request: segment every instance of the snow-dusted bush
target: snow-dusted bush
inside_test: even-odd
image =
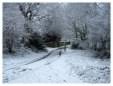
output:
[[[59,47],[60,45],[61,35],[58,33],[51,31],[47,33],[46,32],[43,36],[43,39],[46,45],[48,46],[55,47]]]
[[[78,39],[76,39],[72,41],[71,46],[72,49],[78,49],[79,48],[80,40]]]
[[[45,50],[45,48],[43,40],[41,36],[39,36],[41,35],[35,32],[34,32],[30,34],[27,34],[26,39],[25,37],[25,42],[24,42],[26,47],[33,49],[31,50],[37,50],[35,51],[41,50]]]

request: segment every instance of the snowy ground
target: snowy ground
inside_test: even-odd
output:
[[[108,59],[103,60],[95,58],[93,53],[91,51],[85,50],[73,50],[69,49],[65,52],[64,53],[63,51],[61,56],[58,55],[59,50],[57,50],[50,55],[46,58],[35,62],[34,63],[26,64],[28,62],[34,59],[39,58],[47,54],[47,52],[41,53],[36,53],[30,52],[29,54],[19,55],[14,55],[16,56],[10,55],[4,55],[3,61],[3,82],[8,83],[109,83],[110,81],[110,60]],[[50,49],[49,47],[49,51],[51,51],[54,49]]]

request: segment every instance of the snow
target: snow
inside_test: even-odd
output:
[[[62,54],[60,57],[58,54],[59,50],[57,50],[50,55],[46,58],[30,64],[25,65],[25,63],[26,63],[34,59],[34,58],[38,58],[43,56],[47,54],[46,51],[44,54],[43,52],[37,53],[31,52],[28,54],[23,56],[19,55],[18,56],[4,55],[4,69],[3,73],[4,83],[109,83],[110,81],[110,60],[108,59],[99,59],[94,57],[94,53],[92,51],[86,50],[75,50],[67,49],[67,50],[65,53],[62,49]],[[53,48],[48,48],[49,52],[55,49]],[[10,70],[7,70],[8,69]]]

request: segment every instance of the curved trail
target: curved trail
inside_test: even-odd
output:
[[[17,67],[21,67],[21,66],[30,64],[44,59],[51,55],[53,53],[58,50],[63,49],[63,47],[59,47],[59,48],[53,50],[49,52],[47,52],[49,53],[39,58],[34,59],[21,65],[7,69],[6,70],[6,71],[17,68]]]
[[[35,59],[23,65],[27,65],[38,61],[46,58],[56,51],[60,49],[62,49],[62,47],[58,48],[49,52],[47,55],[43,56],[40,58]]]

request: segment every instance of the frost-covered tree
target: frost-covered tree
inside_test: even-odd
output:
[[[67,28],[71,31],[74,32],[74,36],[75,38],[80,37],[78,38],[84,39],[84,37],[87,38],[87,42],[88,46],[86,46],[95,50],[101,49],[102,50],[108,47],[110,48],[110,4],[108,3],[84,3],[86,4],[79,3],[75,4],[77,3],[70,3],[68,4],[67,4],[65,12],[67,20],[66,22],[69,22],[66,24],[68,24]],[[83,29],[86,28],[86,30]],[[85,35],[86,34],[88,35]]]
[[[30,45],[34,46],[37,45],[33,43],[33,45],[31,42],[31,36],[33,36],[33,35],[37,36],[37,41],[38,41],[42,40],[40,36],[39,38],[40,33],[38,31],[40,30],[35,31],[37,30],[34,30],[34,26],[37,27],[39,26],[37,25],[38,26],[34,25],[37,23],[35,22],[39,22],[44,18],[46,18],[46,15],[41,15],[39,14],[40,8],[40,3],[20,3],[19,6],[19,8],[21,12],[25,19],[25,25],[24,23],[25,33],[23,39],[24,44],[25,42],[25,46],[30,47],[28,46],[32,46]],[[40,45],[39,48],[37,46],[37,50],[38,49],[40,49],[40,46],[43,46],[43,42],[42,45],[40,41]],[[35,39],[33,38],[32,37],[32,42],[33,40],[36,41],[36,37]],[[34,34],[35,33],[39,34],[38,35],[38,36]],[[38,27],[37,29],[39,29]]]
[[[24,20],[24,19],[20,12],[18,8],[18,6],[15,2],[15,4],[9,3],[4,3],[3,6],[3,51],[5,52],[9,52],[11,53],[16,52],[17,49],[20,48],[21,45],[20,40],[22,36],[23,30],[23,28],[24,24],[23,26]]]
[[[20,46],[19,42],[20,43],[19,39],[19,35],[16,29],[16,24],[14,22],[11,21],[7,22],[6,24],[6,21],[3,27],[4,28],[3,31],[3,38],[4,36],[3,41],[3,46],[4,44],[3,48],[4,46],[4,52],[7,51],[10,53],[14,53],[16,50],[16,48],[20,47]]]
[[[110,18],[109,12],[106,12],[106,14],[104,13],[106,8],[104,8],[104,5],[108,5],[106,4],[98,4],[100,5],[96,5],[96,15],[92,17],[89,16],[87,19],[87,23],[89,28],[91,28],[89,30],[90,34],[89,35],[89,39],[94,39],[94,36],[96,40],[94,40],[99,42],[101,39],[102,36],[103,38],[105,34],[106,36],[107,31],[108,32],[110,32],[110,28],[109,24],[110,26],[109,20],[109,16]],[[109,37],[109,33],[107,34]],[[105,37],[104,39],[106,39]],[[103,6],[100,6],[101,5]]]
[[[91,35],[90,33],[89,39],[92,40],[89,42],[93,44],[93,49],[97,50],[99,51],[101,55],[106,56],[103,54],[106,54],[108,58],[109,56],[110,58],[110,4],[108,3],[102,3],[104,4],[100,3],[102,4],[97,4],[97,15],[89,19],[88,20],[90,28],[91,28],[90,31]],[[102,55],[101,53],[102,51]]]
[[[24,24],[26,32],[30,33],[31,31],[32,33],[32,25],[31,27],[33,20],[33,19],[36,14],[34,12],[34,5],[36,8],[37,5],[39,5],[38,3],[36,6],[35,5],[36,4],[30,3],[20,3],[19,6],[19,8],[21,12],[25,19],[25,24]],[[36,10],[36,9],[35,8],[35,10]]]
[[[52,4],[48,3],[49,4],[46,4],[47,9],[46,9],[49,16],[45,21],[45,23],[44,21],[45,27],[43,31],[43,35],[44,41],[45,41],[47,45],[53,45],[54,47],[57,46],[55,47],[59,46],[59,43],[62,37],[62,33],[63,29],[62,27],[63,27],[62,21],[61,17],[62,19],[61,9],[61,5],[57,3],[56,5],[56,3]]]

